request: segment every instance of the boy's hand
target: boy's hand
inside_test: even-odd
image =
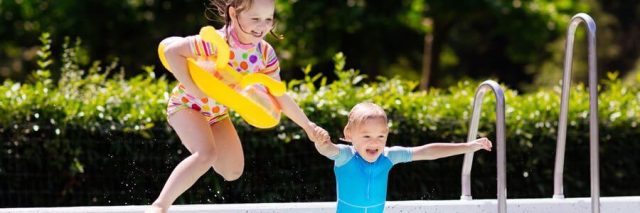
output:
[[[474,151],[481,150],[479,149],[484,149],[488,151],[491,151],[492,145],[491,141],[489,139],[485,138],[480,138],[471,142],[474,149]]]

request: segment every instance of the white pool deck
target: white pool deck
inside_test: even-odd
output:
[[[297,213],[301,212],[310,213],[335,213],[335,202],[301,202],[299,203],[263,203],[241,204],[209,204],[187,205],[174,205],[169,212],[182,213]],[[387,201],[385,213],[418,213],[422,212],[435,213],[497,213],[497,200],[486,200],[472,200],[468,201],[456,200],[427,200],[405,201]],[[591,212],[590,198],[577,198],[555,199],[507,199],[507,212],[512,213],[587,213]],[[43,213],[47,212],[62,213],[142,213],[146,206],[138,205],[128,206],[102,206],[80,207],[53,207],[31,208],[0,208],[0,213]],[[604,197],[600,200],[602,213],[640,213],[640,195],[632,197]]]

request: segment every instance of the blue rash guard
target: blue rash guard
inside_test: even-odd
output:
[[[401,147],[385,147],[383,152],[374,163],[368,162],[361,157],[352,146],[339,144],[338,146],[340,151],[337,155],[330,158],[335,161],[334,170],[336,176],[337,190],[337,213],[383,213],[386,198],[388,175],[391,168],[396,164],[411,161],[412,153],[409,148]]]

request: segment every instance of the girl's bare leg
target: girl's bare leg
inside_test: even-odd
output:
[[[236,180],[242,173],[244,161],[241,145],[235,129],[229,119],[226,119],[210,126],[200,113],[192,110],[181,110],[169,116],[169,123],[177,133],[182,142],[192,155],[186,158],[178,164],[169,177],[158,198],[145,212],[166,212],[175,199],[195,183],[211,166],[227,180]]]
[[[217,160],[213,163],[213,167],[216,172],[222,176],[225,180],[230,181],[237,180],[242,175],[244,168],[244,155],[240,139],[234,126],[230,119],[228,118],[220,121],[211,126],[211,130],[216,138],[217,156]]]

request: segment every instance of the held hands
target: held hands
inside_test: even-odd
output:
[[[330,141],[330,137],[327,131],[321,127],[310,121],[309,126],[309,127],[305,129],[305,131],[310,140],[315,143],[321,143],[325,142]]]
[[[480,138],[473,141],[469,142],[473,150],[473,152],[483,149],[487,151],[491,151],[492,145],[491,141],[489,139],[485,138]]]

